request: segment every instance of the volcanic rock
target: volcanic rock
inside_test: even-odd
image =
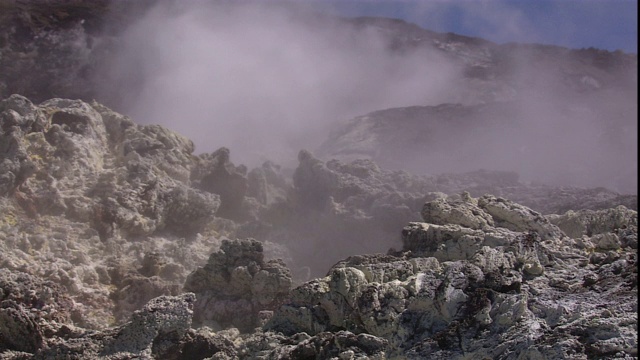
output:
[[[193,303],[196,299],[190,292],[176,297],[163,296],[154,299],[148,303],[141,309],[133,313],[131,320],[122,326],[100,332],[92,332],[70,333],[68,337],[64,335],[50,339],[48,346],[35,354],[34,359],[55,359],[63,357],[73,359],[101,358],[108,359],[131,359],[136,358],[153,359],[157,353],[163,353],[166,346],[182,338],[191,325]]]
[[[45,339],[58,331],[65,324],[70,322],[73,309],[73,301],[64,293],[64,289],[59,285],[51,281],[45,281],[40,278],[24,273],[11,271],[7,269],[0,269],[0,352],[7,350],[21,351],[32,353],[42,348],[45,344]]]
[[[0,188],[2,195],[2,252],[0,262],[4,268],[44,277],[64,286],[72,297],[78,301],[79,315],[75,320],[86,327],[105,327],[115,318],[123,319],[157,295],[176,295],[186,276],[198,263],[187,260],[207,259],[188,249],[173,252],[181,237],[188,236],[195,241],[193,249],[203,246],[206,253],[217,240],[194,235],[215,223],[215,213],[220,205],[219,196],[190,187],[190,174],[198,159],[192,155],[193,145],[189,140],[158,126],[143,127],[97,103],[90,104],[75,100],[53,99],[36,106],[22,96],[14,95],[0,102],[2,121],[0,140],[2,177]],[[145,268],[138,276],[136,268],[146,255],[158,249],[126,240],[144,238],[159,234],[162,240],[155,243],[166,250],[157,252],[169,255],[154,273]],[[139,254],[123,262],[122,255],[132,252]],[[154,291],[131,292],[134,288]]]
[[[637,284],[637,211],[624,206],[638,201],[603,189],[557,188],[522,184],[513,173],[483,171],[425,177],[383,169],[370,160],[324,162],[304,150],[290,180],[285,169],[269,162],[251,171],[230,162],[228,149],[195,157],[191,141],[160,126],[141,126],[97,103],[54,98],[37,106],[18,94],[0,102],[0,144],[4,152],[0,226],[0,261],[3,273],[0,347],[3,358],[220,358],[358,358],[456,358],[467,356],[495,358],[509,354],[544,358],[636,356]],[[577,204],[589,205],[556,215],[547,211]],[[310,279],[322,264],[332,263],[326,276]],[[230,240],[242,233],[261,239]],[[228,211],[225,219],[216,215],[226,202]],[[516,194],[525,204],[509,199],[505,194]],[[475,194],[493,189],[497,195]],[[386,255],[374,249],[390,249]]]
[[[460,171],[479,167],[481,150],[499,146],[491,155],[500,158],[520,152],[548,162],[546,147],[569,148],[563,139],[536,134],[532,149],[510,142],[519,130],[547,120],[561,121],[568,133],[591,145],[605,143],[629,160],[637,103],[637,55],[591,49],[574,50],[542,45],[499,44],[453,34],[438,34],[401,21],[371,18],[339,19],[356,30],[349,35],[378,33],[386,50],[398,56],[418,50],[447,60],[461,73],[447,102],[373,111],[340,124],[316,153],[300,150],[295,170],[269,161],[254,170],[231,162],[232,147],[196,156],[194,142],[160,125],[142,125],[92,99],[119,106],[135,98],[141,76],[134,65],[116,95],[102,88],[106,67],[121,46],[118,34],[154,2],[71,1],[59,2],[6,1],[0,5],[0,67],[4,72],[0,84],[0,359],[290,359],[637,358],[637,197],[602,188],[555,186],[531,182],[532,174],[519,174],[512,169]],[[591,171],[620,185],[637,183],[632,161],[608,162],[604,152],[604,162],[588,157],[574,171]],[[548,109],[542,116],[523,116],[523,110]],[[592,135],[582,126],[591,122],[599,126]],[[568,95],[560,103],[550,96],[559,92]],[[553,176],[556,171],[538,171],[537,175]]]
[[[195,292],[197,296],[194,319],[198,324],[203,324],[217,328],[233,326],[243,331],[250,331],[259,325],[259,314],[272,310],[278,305],[283,302],[288,295],[292,284],[291,273],[281,259],[264,261],[263,246],[261,242],[251,239],[245,240],[223,241],[219,251],[212,254],[204,267],[197,269],[188,276],[184,285],[184,291]]]
[[[287,184],[282,175],[268,185],[270,193],[282,194],[279,200],[260,213],[261,224],[245,228],[245,235],[286,244],[293,251],[294,258],[304,258],[306,263],[290,265],[295,277],[304,280],[302,268],[309,265],[313,270],[325,268],[353,253],[365,253],[386,252],[390,247],[401,248],[398,230],[405,226],[407,221],[419,221],[425,216],[431,217],[428,222],[434,224],[457,224],[477,230],[498,220],[498,228],[517,231],[534,226],[541,237],[558,236],[558,230],[541,217],[558,210],[564,212],[568,207],[598,209],[625,204],[637,210],[637,196],[625,196],[603,189],[557,188],[544,185],[529,185],[521,183],[515,173],[481,171],[433,176],[419,176],[403,171],[391,171],[380,167],[372,161],[363,159],[346,162],[335,160],[324,162],[308,151],[300,151],[299,165],[294,172],[292,185]],[[447,201],[427,202],[448,195],[459,198],[455,203],[465,203],[463,197],[457,194],[465,193],[477,197],[475,205],[455,206],[450,209],[440,207],[449,206]],[[331,239],[347,237],[350,242],[338,242],[329,247],[322,245]],[[515,211],[502,208],[512,205],[521,210]],[[503,203],[501,199],[517,199],[512,203]],[[497,194],[497,197],[484,197],[485,194]],[[518,204],[529,206],[531,210],[522,208]],[[462,212],[454,217],[450,211]],[[308,245],[303,247],[295,245],[301,242]],[[277,172],[272,172],[272,179],[276,179]],[[314,275],[322,275],[316,271],[312,271]]]
[[[412,223],[403,230],[404,247],[402,252],[385,256],[356,256],[336,264],[325,277],[314,280],[292,290],[290,302],[278,309],[265,328],[289,334],[303,332],[314,334],[340,329],[377,336],[389,341],[386,351],[386,357],[403,356],[410,358],[457,358],[471,354],[475,357],[495,358],[507,353],[528,354],[545,358],[564,357],[577,353],[595,356],[635,354],[637,346],[629,337],[634,331],[631,324],[638,314],[633,312],[638,300],[629,290],[637,286],[637,271],[631,270],[637,258],[631,247],[615,247],[626,254],[608,261],[618,274],[617,283],[606,290],[596,285],[613,274],[600,267],[590,265],[589,253],[539,215],[519,205],[501,199],[497,219],[475,204],[487,204],[498,200],[492,196],[476,199],[466,196],[467,202],[439,199],[425,205],[427,209],[457,208],[476,210],[476,219],[483,219],[485,224],[480,231],[459,225],[463,210],[447,212],[454,223],[448,223],[442,212],[435,218],[443,224]],[[618,308],[617,316],[607,311],[606,321],[595,321],[593,330],[586,330],[587,319],[599,319],[609,300],[600,295],[600,291],[631,302]],[[499,219],[519,219],[520,231],[490,226],[488,220],[513,228],[515,221],[503,222]],[[585,311],[579,315],[573,312],[578,306]],[[605,330],[611,326],[620,330],[615,333]],[[601,215],[592,222],[597,223],[608,216]],[[461,221],[473,225],[473,221]]]

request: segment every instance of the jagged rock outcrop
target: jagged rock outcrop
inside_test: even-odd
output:
[[[326,359],[384,359],[387,340],[367,334],[357,334],[347,331],[338,331],[336,332],[324,332],[311,336],[305,333],[300,333],[290,337],[285,337],[271,333],[266,333],[264,337],[268,339],[272,342],[277,341],[279,346],[261,352],[270,358],[285,359],[313,359],[317,360]],[[245,347],[253,353],[256,353],[256,340],[260,339],[258,336],[247,339]]]
[[[245,332],[250,331],[261,325],[261,316],[269,316],[270,312],[285,300],[288,295],[292,285],[291,273],[282,260],[278,259],[265,261],[263,251],[263,243],[252,239],[231,241],[223,240],[218,252],[212,253],[206,265],[192,272],[187,278],[184,285],[184,291],[194,292],[197,296],[194,322],[218,328],[236,327]]]
[[[636,229],[638,224],[637,211],[631,210],[622,205],[613,208],[605,210],[590,210],[568,211],[561,215],[549,215],[548,220],[559,227],[564,233],[573,238],[591,237],[609,233],[621,233],[632,232]],[[637,248],[637,243],[631,242],[627,245],[633,248]]]
[[[622,185],[637,182],[632,160],[637,91],[637,55],[591,49],[574,50],[538,45],[495,44],[479,39],[430,32],[401,21],[367,18],[339,20],[357,30],[348,34],[380,33],[385,53],[425,50],[451,62],[460,76],[447,103],[376,111],[343,123],[317,153],[327,161],[301,150],[295,170],[268,161],[255,170],[232,164],[228,147],[209,154],[194,155],[194,142],[159,125],[140,125],[90,98],[119,106],[135,100],[143,76],[134,65],[114,78],[124,82],[103,90],[109,63],[121,44],[117,34],[155,2],[71,1],[6,1],[0,4],[0,159],[0,359],[177,359],[594,358],[637,358],[637,197],[599,188],[560,187],[522,182],[516,172],[487,170],[419,176],[398,169],[413,166],[422,173],[454,172],[467,163],[477,167],[478,149],[501,145],[492,155],[536,154],[550,146],[568,147],[562,139],[533,133],[534,143],[510,143],[518,129],[548,118],[565,124],[564,132],[577,133],[581,143],[614,145],[595,164],[624,171],[601,171],[587,159],[574,171],[593,171]],[[606,161],[606,154],[622,154],[627,163]],[[566,104],[549,98],[558,91],[568,96]],[[590,134],[581,125],[591,121],[600,127]],[[544,107],[549,113],[527,112]]]
[[[605,209],[608,204],[635,204],[636,197],[623,197],[603,189],[561,189],[521,184],[513,173],[480,172],[430,177],[386,170],[369,160],[323,162],[304,150],[290,180],[287,170],[268,162],[253,171],[232,164],[227,149],[195,157],[190,140],[158,126],[141,126],[97,103],[56,98],[37,105],[16,94],[0,102],[0,148],[3,152],[0,209],[0,265],[14,288],[17,278],[31,279],[27,284],[47,283],[53,290],[44,307],[3,295],[2,356],[13,359],[54,358],[67,354],[71,358],[181,358],[193,356],[226,358],[260,356],[294,358],[309,356],[390,358],[395,356],[452,358],[471,353],[490,358],[512,352],[526,356],[560,357],[578,353],[602,357],[634,353],[636,289],[637,212],[624,206]],[[151,314],[162,299],[177,299],[177,308],[187,308],[166,331]],[[546,210],[584,204],[593,208],[547,215],[505,198],[505,194],[517,194]],[[326,277],[310,280],[323,265],[335,263]],[[389,255],[359,255],[338,261],[347,255],[385,251],[390,247]],[[125,341],[127,331],[139,333],[144,339]],[[261,239],[230,241],[241,234]],[[186,290],[196,294],[189,300],[180,294]],[[225,219],[217,213],[226,206]],[[496,196],[483,194],[496,189]]]
[[[592,249],[569,237],[539,214],[506,200],[488,196],[476,200],[465,193],[462,198],[438,199],[425,205],[425,221],[435,220],[439,223],[412,223],[403,230],[404,251],[387,255],[355,256],[336,264],[325,277],[308,282],[292,290],[290,302],[278,309],[265,328],[289,334],[345,330],[370,334],[388,340],[384,356],[414,358],[494,358],[508,355],[559,358],[582,356],[636,356],[637,345],[634,339],[637,301],[637,275],[635,250],[630,246],[617,246],[618,256],[608,253],[604,269],[595,259],[604,260],[602,256],[590,256]],[[588,221],[590,226],[611,221],[611,214],[603,211],[592,214]],[[627,214],[629,219],[637,218],[637,212],[618,208],[617,214]],[[617,299],[616,313],[604,310],[613,298]],[[612,281],[612,266],[618,274],[617,280]]]
[[[627,358],[637,356],[637,254],[631,242],[620,242],[605,248],[589,247],[588,243],[600,235],[624,232],[637,238],[637,212],[621,207],[607,211],[568,213],[550,219],[564,227],[558,228],[531,210],[507,200],[488,196],[476,198],[463,194],[426,202],[425,221],[435,220],[440,223],[412,223],[403,230],[404,249],[393,253],[354,256],[337,263],[324,278],[315,279],[293,289],[271,317],[256,311],[244,318],[266,322],[263,328],[243,334],[236,329],[214,331],[210,328],[190,329],[193,317],[198,317],[200,294],[187,293],[176,297],[162,296],[152,300],[121,326],[98,332],[77,328],[69,323],[69,308],[64,297],[53,294],[44,313],[30,312],[30,319],[44,328],[35,346],[21,346],[6,340],[16,334],[5,324],[1,338],[4,358],[17,359],[89,358],[126,359],[138,358],[191,359],[279,358],[284,359],[366,358],[381,359],[538,357],[543,358]],[[209,289],[216,299],[249,297],[274,299],[273,292],[259,293],[242,275],[261,268],[253,278],[270,266],[262,260],[261,243],[252,240],[222,242],[221,251],[212,254],[208,265],[192,273],[184,287]],[[32,276],[2,271],[8,275],[2,290],[14,299],[22,298],[14,282],[31,279],[23,289],[45,285]],[[142,271],[148,274],[161,272],[157,255],[148,255]],[[567,237],[560,229],[575,230],[577,221],[584,229],[594,229],[578,238]],[[287,268],[280,268],[275,277],[290,284]],[[499,202],[503,211],[490,213],[494,209],[485,205]],[[3,317],[12,314],[3,299]],[[25,307],[34,307],[33,300],[20,300]],[[522,224],[522,231],[508,229],[515,224]],[[478,245],[460,247],[462,243]]]
[[[277,203],[281,203],[286,201],[291,187],[290,183],[282,172],[281,166],[267,160],[261,167],[252,169],[248,175],[248,182],[247,195],[256,199],[261,204],[268,206]]]
[[[215,216],[221,204],[220,196],[191,186],[192,171],[205,161],[193,155],[193,142],[160,126],[138,126],[129,119],[95,102],[91,104],[76,100],[52,99],[36,106],[23,96],[14,95],[0,101],[0,194],[1,212],[0,233],[0,266],[42,277],[62,285],[78,303],[75,321],[83,326],[101,328],[121,321],[152,298],[162,295],[177,295],[187,274],[205,261],[207,254],[217,247],[229,222]],[[217,164],[211,164],[207,167],[213,172]]]
[[[299,165],[294,172],[292,185],[287,184],[282,176],[271,170],[272,178],[269,188],[270,193],[280,194],[280,200],[260,212],[261,223],[245,229],[246,235],[284,243],[292,249],[295,258],[313,259],[292,267],[295,276],[301,265],[323,270],[345,256],[355,253],[385,252],[391,247],[400,248],[397,229],[403,227],[407,221],[420,221],[421,213],[430,212],[432,217],[441,216],[444,220],[474,229],[480,229],[486,224],[488,220],[461,214],[454,216],[451,211],[475,212],[496,219],[501,227],[517,231],[534,226],[542,237],[559,235],[554,228],[538,228],[538,224],[547,223],[541,216],[557,210],[564,212],[570,206],[586,206],[590,209],[601,209],[624,203],[637,210],[637,196],[625,196],[603,189],[555,188],[544,185],[528,185],[521,183],[516,173],[483,171],[433,176],[418,176],[402,171],[390,171],[382,168],[371,161],[362,159],[349,162],[334,160],[323,162],[308,151],[300,151]],[[422,209],[425,201],[465,192],[480,199],[485,210],[457,207],[451,210],[434,208],[447,205],[445,200],[427,203],[435,209]],[[517,209],[507,209],[498,198],[507,198],[540,212],[532,218],[527,210],[515,205]],[[323,246],[329,240],[342,237],[350,238],[350,242],[340,242],[331,247]],[[438,225],[442,221],[432,218],[429,222]],[[484,194],[496,194],[497,198],[486,198]],[[301,242],[309,245],[302,247],[294,245]]]
[[[488,194],[509,199],[515,202],[529,207],[543,214],[562,214],[569,210],[584,209],[599,210],[612,208],[622,204],[628,208],[637,210],[637,195],[625,195],[603,188],[584,188],[564,186],[559,187],[541,184],[523,182],[516,172],[477,170],[472,172],[443,174],[427,177],[438,191],[451,195],[467,191],[474,197],[478,197]]]
[[[189,140],[158,126],[139,127],[126,118],[98,104],[91,105],[80,101],[57,99],[50,100],[36,107],[23,97],[15,95],[2,101],[0,108],[3,119],[2,149],[4,154],[2,195],[12,194],[27,214],[64,214],[78,222],[93,222],[103,239],[120,233],[124,236],[148,235],[164,228],[176,231],[198,231],[211,220],[221,203],[216,195],[189,188],[190,167],[193,163],[193,145]]]
[[[247,207],[250,205],[245,206],[245,198],[248,189],[247,170],[245,166],[235,166],[230,161],[230,151],[226,148],[221,148],[213,153],[201,155],[197,166],[193,171],[191,178],[194,186],[208,192],[218,194],[221,199],[221,205],[218,214],[222,217],[242,221],[250,217]]]

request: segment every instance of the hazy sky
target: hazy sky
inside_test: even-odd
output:
[[[392,1],[386,0],[309,0],[319,6],[331,6],[334,12],[346,16],[378,16],[400,18],[430,30],[480,37],[500,43],[505,42],[531,42],[558,45],[573,48],[584,48],[593,47],[612,51],[620,49],[626,52],[637,53],[638,31],[638,0],[398,0]]]

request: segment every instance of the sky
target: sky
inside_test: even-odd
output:
[[[452,32],[463,35],[479,37],[499,43],[510,42],[528,42],[562,46],[572,48],[584,48],[593,47],[611,51],[620,50],[630,53],[637,53],[638,31],[638,0],[395,0],[325,0],[311,2],[324,9],[347,17],[362,16],[375,16],[399,18],[418,25],[426,29],[441,32]]]

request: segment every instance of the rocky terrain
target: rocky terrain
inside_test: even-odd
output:
[[[1,263],[2,271],[2,320],[0,330],[3,358],[291,358],[327,358],[334,357],[405,358],[481,356],[536,356],[547,357],[636,356],[637,286],[637,198],[599,189],[560,189],[520,184],[516,174],[483,172],[428,177],[381,169],[369,160],[323,162],[304,150],[290,181],[272,162],[252,170],[231,164],[229,149],[196,156],[190,140],[156,125],[142,126],[96,102],[90,104],[77,100],[52,99],[37,105],[17,94],[0,101],[2,169]],[[512,194],[538,211],[503,198]]]
[[[429,32],[402,22],[380,19],[349,19],[354,29],[364,27],[388,34],[391,48],[401,52],[418,46],[434,46],[467,66],[465,103],[382,110],[347,121],[318,149],[301,150],[293,168],[270,161],[253,168],[232,163],[233,148],[197,154],[193,141],[160,125],[143,125],[101,103],[97,68],[118,45],[118,27],[145,10],[145,4],[73,1],[41,3],[7,1],[0,3],[0,22],[6,26],[0,37],[0,142],[0,359],[594,359],[637,358],[637,197],[598,187],[561,186],[524,181],[517,172],[505,170],[411,169],[412,159],[446,145],[461,123],[473,133],[487,127],[508,129],[520,113],[517,105],[529,88],[495,61],[542,49],[536,67],[557,56],[576,61],[562,84],[576,91],[567,109],[586,103],[588,119],[601,109],[594,102],[618,99],[612,113],[632,113],[634,55],[589,50],[577,51],[537,46],[497,45],[482,40]],[[482,143],[482,139],[457,133],[457,141]],[[625,132],[626,114],[611,129]],[[637,183],[637,175],[627,171],[621,177]],[[422,141],[405,141],[408,135]]]
[[[594,49],[573,50],[549,46],[502,45],[462,38],[437,40],[420,32],[409,42],[416,47],[435,47],[460,66],[463,74],[455,96],[440,104],[381,109],[347,120],[335,128],[317,151],[319,157],[340,159],[346,161],[361,158],[371,159],[384,168],[404,170],[419,174],[439,174],[445,172],[460,172],[475,166],[517,172],[526,180],[556,185],[570,183],[583,187],[605,184],[622,192],[637,192],[637,156],[637,137],[624,135],[637,133],[637,56],[628,54],[604,52]],[[566,158],[571,158],[571,166],[566,166]]]

